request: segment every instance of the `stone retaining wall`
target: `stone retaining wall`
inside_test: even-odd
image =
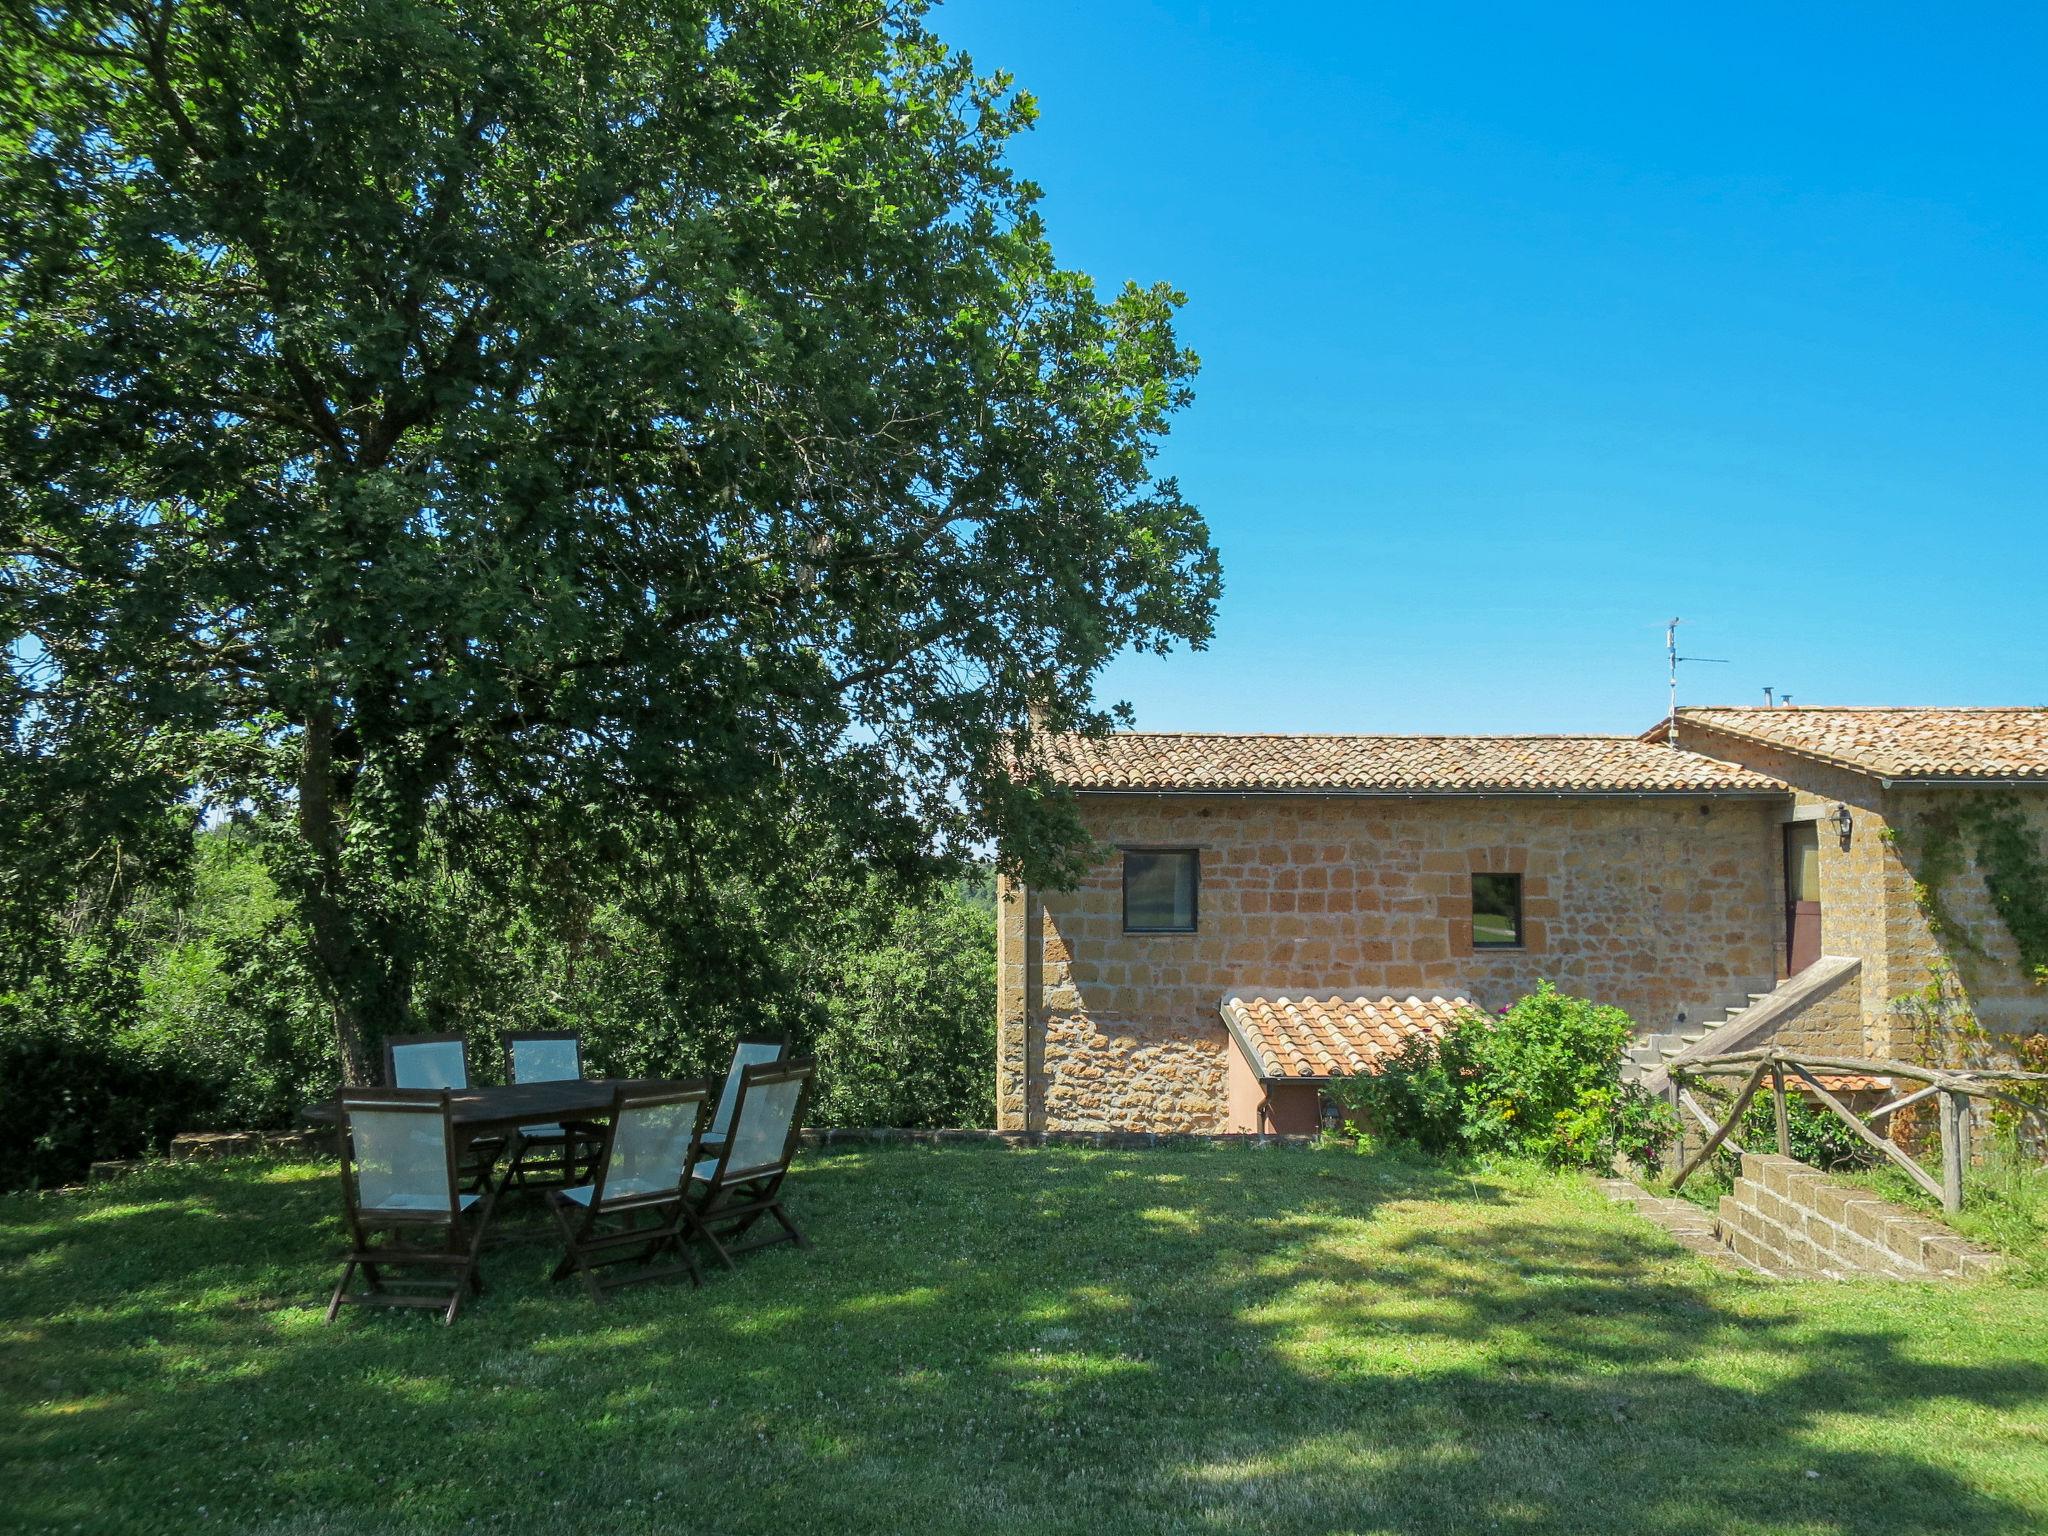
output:
[[[1745,1153],[1733,1192],[1721,1199],[1716,1235],[1740,1256],[1766,1273],[1785,1278],[1877,1278],[1910,1279],[1975,1278],[1992,1274],[1999,1266],[1999,1257],[1973,1246],[1949,1228],[1792,1159],[1773,1154]]]
[[[1202,1147],[1283,1148],[1311,1148],[1322,1138],[1311,1135],[1121,1131],[1015,1131],[975,1129],[821,1128],[801,1132],[805,1147],[838,1147],[862,1145],[952,1144],[996,1144],[1011,1147],[1085,1147],[1115,1150],[1166,1149]]]
[[[918,1129],[883,1127],[826,1128],[807,1128],[799,1134],[805,1148],[868,1146],[993,1144],[1011,1147],[1085,1147],[1115,1150],[1197,1147],[1305,1148],[1315,1145],[1319,1138],[1307,1135],[1201,1134],[1131,1131],[1008,1131],[970,1128]],[[172,1162],[199,1161],[267,1153],[278,1155],[323,1154],[332,1150],[332,1131],[183,1133],[173,1139],[169,1153]],[[105,1177],[141,1166],[141,1161],[94,1164],[96,1176]]]
[[[998,1145],[1014,1148],[1045,1147],[1083,1147],[1110,1150],[1135,1150],[1201,1147],[1288,1148],[1301,1149],[1315,1146],[1321,1138],[1307,1135],[1197,1134],[1114,1131],[1076,1131],[1032,1132],[977,1129],[858,1128],[807,1128],[800,1133],[801,1145],[810,1150],[872,1146],[935,1145]],[[168,1156],[172,1162],[208,1161],[241,1156],[324,1156],[333,1152],[332,1131],[314,1130],[291,1132],[229,1132],[183,1133],[173,1138]],[[87,1185],[56,1186],[44,1193],[69,1194],[148,1167],[148,1159],[99,1160],[91,1164]]]

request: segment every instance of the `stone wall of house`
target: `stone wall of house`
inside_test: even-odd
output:
[[[1233,986],[1467,995],[1486,1008],[1506,1004],[1547,977],[1563,989],[1626,1008],[1646,1030],[1710,1016],[1775,978],[1783,915],[1776,877],[1782,798],[1198,796],[1086,795],[1081,810],[1106,853],[1074,891],[1001,890],[998,1123],[1012,1129],[1220,1129],[1226,1121],[1227,1059],[1219,1000]],[[1115,845],[1200,849],[1199,931],[1192,934],[1124,934],[1120,858]],[[1514,950],[1473,948],[1469,878],[1477,871],[1522,875],[1526,944]]]
[[[1914,1003],[1941,966],[1952,972],[1972,1015],[1994,1035],[2048,1031],[2048,990],[2024,974],[2010,934],[1995,911],[1974,860],[1969,859],[1943,889],[1943,903],[1971,937],[1971,947],[1953,952],[1934,933],[1918,891],[1916,822],[1926,813],[1979,791],[1966,786],[1885,786],[1874,776],[1838,768],[1681,720],[1680,745],[1774,775],[1795,788],[1789,817],[1821,819],[1820,858],[1823,950],[1862,959],[1864,1050],[1870,1056],[1910,1058],[1925,1053],[1914,1020]],[[2048,788],[2002,789],[2020,799],[2048,854]],[[1827,819],[1839,804],[1849,806],[1853,827],[1846,847]],[[1775,869],[1782,901],[1782,859]]]
[[[1862,960],[1860,1000],[1864,1031],[1863,1053],[1887,1057],[1892,1051],[1890,1002],[1897,989],[1891,971],[1892,946],[1888,937],[1901,893],[1910,900],[1911,877],[1888,835],[1889,811],[1886,793],[1876,779],[1680,720],[1679,744],[1691,750],[1758,769],[1793,785],[1794,795],[1781,820],[1818,820],[1823,953],[1852,956]],[[1786,968],[1782,831],[1770,857],[1781,915],[1777,931],[1777,975]],[[1845,847],[1831,819],[1838,805],[1849,807],[1853,826]],[[1923,976],[1905,982],[1917,986]]]
[[[1893,965],[1895,1042],[1902,1050],[1911,1044],[1912,1016],[1898,1001],[1926,988],[1936,963],[1949,965],[1977,1022],[1994,1036],[2048,1032],[2048,986],[2028,975],[2010,930],[1996,910],[1967,835],[1963,840],[1963,863],[1938,892],[1943,910],[1970,939],[1965,946],[1946,946],[1938,937],[1913,883],[1922,817],[1977,791],[1947,786],[1901,786],[1891,791],[1890,806],[1901,867],[1908,873],[1891,896],[1886,932]],[[2017,800],[2043,858],[2048,858],[2048,788],[2022,787],[1995,791]]]
[[[1832,965],[1841,963],[1841,974],[1823,982],[1812,996],[1786,1013],[1769,1035],[1770,1043],[1791,1050],[1841,1058],[1859,1058],[1868,1055],[1868,1045],[1857,965],[1850,961],[1836,962],[1825,958],[1801,974],[1804,978],[1825,972]]]

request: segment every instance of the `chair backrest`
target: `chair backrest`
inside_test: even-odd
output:
[[[390,1213],[416,1217],[450,1217],[460,1210],[455,1149],[447,1090],[348,1089],[341,1096],[344,1186],[353,1209],[362,1214]]]
[[[464,1090],[468,1088],[466,1052],[462,1035],[389,1036],[386,1041],[387,1082],[394,1089],[445,1089]]]
[[[583,1076],[580,1036],[573,1032],[524,1032],[507,1035],[506,1042],[510,1081],[515,1084],[535,1082],[576,1080]]]
[[[676,1199],[696,1160],[705,1104],[709,1097],[709,1083],[697,1082],[661,1091],[635,1093],[622,1089],[615,1098],[606,1158],[598,1174],[591,1208],[609,1209]]]
[[[744,1037],[738,1042],[709,1131],[715,1135],[725,1134],[730,1126],[743,1072],[751,1066],[779,1062],[787,1048],[787,1036],[779,1037]]]
[[[794,1154],[802,1126],[802,1113],[815,1067],[814,1060],[806,1058],[744,1067],[732,1123],[715,1178],[719,1182],[752,1177],[786,1168]]]

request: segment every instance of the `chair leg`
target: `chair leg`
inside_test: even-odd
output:
[[[588,1262],[586,1239],[591,1233],[594,1219],[586,1213],[580,1225],[567,1214],[565,1203],[551,1195],[546,1203],[562,1232],[565,1246],[564,1254],[551,1273],[551,1282],[559,1282],[574,1273],[594,1302],[601,1303],[605,1299]]]
[[[348,1289],[349,1284],[358,1267],[357,1261],[351,1259],[345,1265],[340,1279],[334,1289],[327,1308],[325,1320],[329,1323],[335,1321]]]
[[[805,1234],[800,1230],[789,1216],[778,1198],[769,1208],[769,1212],[787,1233],[790,1239],[799,1249],[810,1250],[813,1246]]]
[[[710,1227],[707,1212],[685,1207],[685,1216],[694,1238],[700,1239],[709,1245],[713,1252],[729,1271],[737,1269],[732,1256]]]
[[[563,1203],[551,1194],[546,1202],[547,1208],[560,1229],[564,1240],[565,1250],[563,1256],[551,1272],[550,1282],[558,1282],[565,1278],[577,1268],[576,1257],[580,1244],[580,1234],[565,1211]]]
[[[679,1212],[675,1226],[669,1235],[668,1244],[687,1269],[694,1287],[701,1288],[703,1283],[702,1271],[684,1234],[682,1217]]]

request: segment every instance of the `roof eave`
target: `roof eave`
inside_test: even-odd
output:
[[[1459,789],[1339,787],[1179,787],[1083,785],[1067,783],[1061,786],[1076,795],[1101,795],[1230,798],[1305,797],[1380,798],[1493,798],[1568,799],[1576,798],[1777,799],[1793,794],[1791,785],[1772,787],[1706,787],[1659,789],[1585,788],[1543,789]]]
[[[1818,749],[1790,743],[1753,731],[1747,731],[1719,722],[1690,717],[1682,706],[1677,717],[1680,722],[1701,730],[1713,732],[1772,750],[1782,751],[1802,759],[1875,779],[1881,778],[1883,771],[1868,764],[1851,760]],[[1661,731],[1661,725],[1652,729]]]
[[[1228,1032],[1253,1070],[1255,1080],[1263,1083],[1279,1080],[1272,1075],[1265,1060],[1232,1014],[1227,995],[1225,1001],[1219,1005],[1219,1011]]]
[[[2011,787],[2048,787],[2048,776],[2032,775],[1988,775],[1971,775],[1915,776],[1909,775],[1879,776],[1879,781],[1884,788],[1940,787],[1944,786]]]

